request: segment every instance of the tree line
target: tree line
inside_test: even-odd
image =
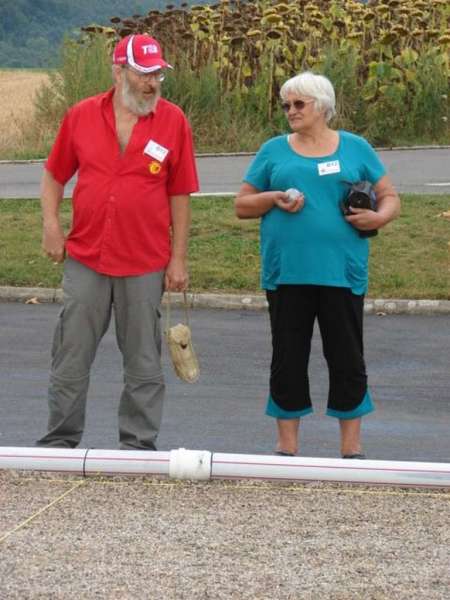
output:
[[[108,26],[112,16],[126,17],[136,14],[146,14],[149,10],[160,9],[167,4],[163,0],[0,0],[0,68],[20,68],[25,67],[44,68],[56,66],[59,61],[59,52],[64,35],[76,35],[79,28],[93,23]]]

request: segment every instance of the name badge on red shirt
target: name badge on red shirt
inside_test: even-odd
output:
[[[153,158],[154,158],[160,162],[163,162],[167,155],[169,150],[163,146],[162,146],[153,140],[150,140],[147,144],[144,149],[144,153]]]

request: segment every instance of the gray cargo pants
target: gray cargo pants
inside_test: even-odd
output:
[[[91,367],[100,341],[108,328],[113,310],[115,319],[117,342],[123,357],[124,385],[119,407],[119,442],[122,449],[143,449],[154,450],[162,415],[162,407],[165,388],[161,365],[160,303],[163,291],[163,271],[141,276],[117,277],[102,275],[69,258],[65,262],[63,280],[64,302],[55,331],[52,349],[52,363],[48,396],[49,412],[48,433],[37,442],[38,446],[75,448],[79,443],[84,429],[86,401]]]

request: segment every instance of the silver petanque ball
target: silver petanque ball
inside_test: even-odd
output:
[[[294,201],[297,197],[301,195],[301,192],[298,190],[294,188],[290,188],[285,192],[288,196],[288,201],[290,202]]]

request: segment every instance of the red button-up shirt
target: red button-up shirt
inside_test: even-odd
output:
[[[57,181],[63,185],[78,171],[78,179],[73,195],[73,222],[66,244],[67,254],[99,273],[116,276],[140,275],[164,269],[170,258],[170,227],[171,221],[169,196],[190,194],[199,190],[190,126],[181,109],[163,98],[159,99],[155,111],[146,117],[140,117],[134,127],[125,151],[121,152],[117,136],[112,99],[114,90],[83,100],[67,112],[45,166]]]

